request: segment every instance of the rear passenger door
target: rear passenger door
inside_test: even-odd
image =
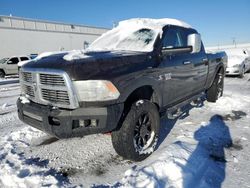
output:
[[[208,73],[208,60],[203,44],[201,44],[201,48],[200,52],[196,53],[188,53],[190,62],[192,65],[192,72],[193,80],[192,89],[191,93],[193,94],[198,93],[205,89]],[[196,33],[197,32],[191,29],[187,29],[183,28],[182,30],[184,38],[187,39],[190,34]]]

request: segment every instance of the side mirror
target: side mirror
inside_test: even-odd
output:
[[[190,53],[196,53],[200,52],[201,48],[201,38],[200,34],[197,34],[196,33],[188,35],[188,46],[192,46],[192,52]]]
[[[12,60],[11,60],[6,63],[8,64],[13,64]]]

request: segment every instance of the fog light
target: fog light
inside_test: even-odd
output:
[[[91,119],[91,126],[96,127],[97,125],[97,120],[95,119]]]
[[[92,122],[88,119],[86,120],[79,120],[79,126],[82,127],[88,127],[91,123]]]

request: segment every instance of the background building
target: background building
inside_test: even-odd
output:
[[[38,54],[42,52],[49,51],[57,51],[64,50],[81,49],[85,48],[99,36],[108,30],[107,28],[93,27],[81,25],[73,24],[69,24],[38,20],[15,17],[7,16],[0,16],[0,58],[13,56],[17,55],[21,55]]]

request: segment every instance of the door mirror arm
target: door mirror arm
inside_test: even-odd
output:
[[[179,47],[169,48],[165,48],[163,47],[161,51],[163,57],[168,56],[180,54],[193,52],[191,51],[193,50],[192,46],[187,46],[185,47]]]

